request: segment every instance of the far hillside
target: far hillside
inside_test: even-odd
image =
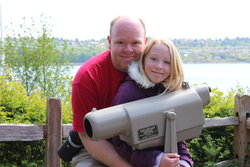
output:
[[[184,63],[250,63],[250,38],[241,38],[237,37],[232,39],[228,38],[222,39],[172,39],[172,40],[178,48],[181,55]],[[74,40],[66,40],[69,46],[69,48],[73,48],[73,54],[75,58],[73,63],[82,63],[92,57],[108,48],[108,44],[106,39],[94,40],[93,39],[89,40],[80,40],[76,39]],[[57,44],[63,43],[64,39],[55,38]]]

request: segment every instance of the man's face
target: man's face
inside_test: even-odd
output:
[[[114,24],[112,29],[111,36],[108,37],[109,45],[110,50],[111,48],[111,59],[113,64],[117,70],[124,72],[126,72],[129,64],[133,61],[138,60],[141,54],[146,41],[145,37],[145,33],[143,27],[140,23],[141,22],[131,22],[124,20],[126,21],[120,21]]]

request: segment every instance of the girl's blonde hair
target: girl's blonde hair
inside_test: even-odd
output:
[[[167,46],[169,50],[170,54],[170,73],[169,77],[165,79],[162,83],[166,88],[165,92],[163,93],[168,92],[179,89],[184,79],[184,74],[183,70],[182,61],[179,53],[176,47],[171,41],[167,40],[154,39],[147,43],[144,49],[140,58],[139,66],[139,70],[142,76],[147,77],[147,76],[144,69],[144,61],[146,56],[152,47],[156,44],[163,44]]]

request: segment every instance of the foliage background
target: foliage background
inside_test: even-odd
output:
[[[107,47],[104,39],[97,42],[92,40],[86,41],[82,41],[76,40],[72,42],[55,39],[50,36],[50,29],[45,18],[41,17],[42,25],[41,30],[31,29],[35,23],[32,22],[31,26],[26,26],[22,25],[24,32],[15,34],[14,31],[11,36],[7,37],[4,43],[1,43],[1,54],[6,55],[6,60],[4,64],[1,60],[0,69],[0,123],[22,123],[45,124],[46,102],[47,97],[59,97],[62,101],[63,123],[71,123],[72,118],[70,100],[70,87],[72,78],[66,76],[70,68],[70,64],[73,60],[71,56],[76,57],[76,62],[80,60],[84,61],[99,53]],[[221,127],[219,128],[204,129],[200,137],[188,141],[188,147],[191,153],[196,167],[213,167],[215,163],[233,158],[232,152],[233,138],[233,127]],[[15,167],[23,167],[30,166],[36,167],[44,166],[44,140],[29,142],[0,142],[0,166]],[[207,118],[234,116],[234,96],[236,92],[241,93],[250,93],[249,88],[238,87],[226,94],[214,88],[211,93],[211,100],[210,104],[204,107],[204,113]],[[209,46],[200,40],[196,41],[175,40],[176,45],[180,48],[184,48],[183,54],[189,54],[189,48],[201,48],[224,47],[234,45],[229,38],[224,40],[210,41]],[[248,45],[242,45],[243,53],[237,56],[240,59],[233,59],[236,57],[230,57],[234,60],[242,60],[249,61]],[[185,61],[200,60],[194,55],[189,55],[184,58]],[[213,52],[209,52],[206,56],[207,60],[214,58]],[[224,44],[220,46],[217,45],[213,46],[215,42]],[[250,41],[244,38],[237,41]],[[71,166],[67,163],[63,163],[63,166]],[[37,37],[31,32],[37,32]],[[78,47],[74,47],[77,43]],[[72,48],[76,49],[73,52]]]
[[[0,62],[0,123],[20,123],[45,124],[46,120],[46,101],[47,97],[56,97],[62,99],[63,123],[70,123],[72,118],[71,115],[70,96],[71,88],[70,88],[72,77],[68,77],[71,68],[69,60],[73,60],[68,55],[72,49],[68,49],[66,41],[61,45],[56,45],[55,39],[50,36],[50,26],[47,21],[47,17],[41,16],[41,29],[38,30],[33,20],[27,26],[25,17],[20,27],[24,31],[16,33],[10,30],[10,34],[5,37],[4,42],[1,41],[0,53],[5,56],[4,62],[1,58]],[[44,166],[44,140],[39,141],[27,142],[0,142],[0,166],[9,166],[13,167],[18,166]]]
[[[14,81],[5,81],[3,77],[1,77],[0,87],[1,92],[0,105],[1,110],[0,115],[0,123],[26,123],[45,124],[45,109],[46,105],[45,103],[46,99],[41,97],[40,92],[35,92],[31,95],[27,95],[24,88],[21,83]],[[224,160],[233,159],[233,147],[232,149],[233,141],[233,127],[221,127],[219,128],[204,129],[200,137],[188,141],[188,147],[196,166],[199,167],[209,166],[214,166],[216,162],[220,162]],[[0,166],[10,166],[14,167],[18,166],[44,166],[44,140],[39,141],[29,142],[0,142],[0,155],[1,159]],[[204,111],[207,118],[234,116],[234,97],[236,90],[232,90],[229,94],[225,94],[216,89],[213,89],[211,95],[211,101],[209,105],[205,106]],[[71,113],[69,104],[63,103],[63,123],[71,123]],[[236,92],[249,92],[249,90],[240,88]],[[71,166],[67,163],[63,163],[63,166]]]

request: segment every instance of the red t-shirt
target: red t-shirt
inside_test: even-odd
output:
[[[116,94],[120,85],[124,80],[127,75],[126,73],[123,73],[116,70],[111,61],[110,50],[108,50],[90,59],[81,66],[74,78],[72,85],[72,98],[73,120],[73,131],[84,132],[83,122],[84,116],[94,108],[99,109],[110,107],[112,103],[112,101]]]

